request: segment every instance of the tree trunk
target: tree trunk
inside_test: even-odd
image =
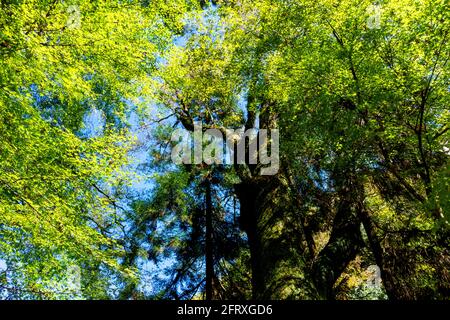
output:
[[[336,281],[347,266],[356,256],[364,244],[360,230],[360,221],[357,214],[362,210],[361,186],[353,181],[349,178],[339,190],[339,202],[336,214],[334,218],[330,239],[325,247],[321,250],[313,264],[312,271],[313,278],[317,289],[322,298],[331,299],[335,298],[333,287]]]
[[[305,256],[306,258],[305,246],[302,242],[301,228],[298,224],[298,213],[294,210],[286,182],[280,175],[265,178],[261,177],[255,178],[250,181],[243,182],[235,186],[236,193],[240,202],[240,220],[241,228],[247,233],[251,255],[253,299],[310,299],[316,297],[315,288],[307,281]]]
[[[207,177],[205,184],[205,193],[206,211],[205,250],[206,274],[206,283],[205,288],[206,296],[206,300],[210,301],[213,297],[213,282],[214,276],[213,255],[212,218],[213,210],[212,208],[211,183]]]

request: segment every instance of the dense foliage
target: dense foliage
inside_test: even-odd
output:
[[[0,297],[12,299],[98,298],[147,299],[450,299],[450,93],[450,8],[446,0],[399,0],[365,1],[304,0],[140,1],[16,1],[0,1],[0,170]],[[204,129],[280,129],[280,169],[275,175],[260,175],[265,163],[217,164],[174,164],[171,159],[173,129],[194,130],[194,121],[201,122]]]

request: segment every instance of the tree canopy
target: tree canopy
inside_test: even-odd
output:
[[[450,129],[450,43],[450,9],[446,0],[401,0],[365,1],[304,0],[134,1],[0,1],[0,268],[0,298],[17,299],[402,299],[450,299]],[[204,134],[214,128],[219,134],[238,129],[272,132],[269,146],[275,146],[273,129],[279,130],[279,168],[275,174],[263,174],[267,161],[246,159],[231,164],[207,163],[173,163],[171,154],[176,142],[170,137],[177,128],[196,136],[195,123],[200,123]],[[243,147],[248,152],[251,143],[243,138]]]

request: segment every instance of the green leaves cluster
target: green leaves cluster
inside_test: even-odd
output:
[[[163,23],[163,19],[172,19],[175,27],[185,9],[185,4],[166,5],[162,2],[156,5],[137,1],[0,1],[0,169],[2,176],[0,183],[0,258],[7,264],[0,283],[0,294],[15,298],[113,297],[110,287],[114,278],[132,279],[136,277],[135,268],[120,265],[126,251],[119,240],[122,221],[120,205],[114,195],[128,179],[124,170],[128,161],[127,154],[133,141],[132,136],[127,129],[127,117],[131,111],[145,112],[146,101],[151,98],[152,80],[151,76],[159,53],[170,41],[172,30]],[[67,274],[72,265],[81,269],[80,287],[74,290],[67,283]],[[92,110],[102,116],[95,135],[88,130]],[[55,283],[66,284],[58,287]]]

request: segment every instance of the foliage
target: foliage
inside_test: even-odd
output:
[[[449,98],[450,18],[447,0],[394,0],[370,1],[298,0],[141,1],[26,1],[1,1],[0,24],[0,171],[0,258],[7,266],[0,274],[0,296],[9,298],[238,299],[444,299],[450,298]],[[193,130],[193,121],[200,121],[205,129],[280,129],[280,171],[272,176],[260,176],[261,164],[205,165],[174,165],[170,160],[172,129]],[[382,286],[367,286],[365,269],[372,264],[380,267]],[[82,283],[72,290],[68,271],[73,264],[80,268]],[[140,192],[133,189],[134,174],[152,178]],[[133,167],[133,156],[144,162],[142,168]],[[135,156],[140,142],[146,156]],[[149,264],[153,267],[151,277],[144,276]],[[150,140],[142,132],[154,134]]]

